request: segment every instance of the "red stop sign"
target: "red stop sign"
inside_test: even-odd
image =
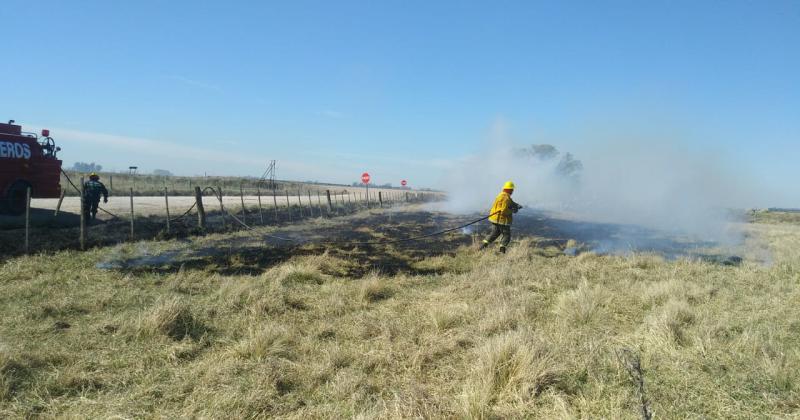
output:
[[[370,176],[369,173],[365,172],[364,172],[361,177],[361,179],[362,183],[367,184],[368,184],[370,180]]]
[[[402,180],[401,183],[402,186],[406,186],[407,185],[407,181],[406,180]]]

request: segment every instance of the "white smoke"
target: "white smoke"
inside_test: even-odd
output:
[[[608,136],[585,139],[584,146],[568,150],[559,150],[562,158],[568,152],[584,164],[578,182],[566,177],[557,170],[559,158],[546,160],[520,156],[520,148],[541,142],[532,141],[525,144],[511,141],[503,125],[498,125],[482,154],[467,160],[449,173],[444,183],[449,194],[448,210],[455,212],[486,212],[505,181],[515,181],[514,200],[525,206],[548,211],[567,212],[583,220],[622,224],[630,224],[692,235],[705,240],[730,242],[732,233],[730,229],[732,210],[752,207],[762,197],[742,168],[734,168],[716,153],[699,151],[684,144],[680,139],[666,138],[658,134],[640,134],[623,137]]]

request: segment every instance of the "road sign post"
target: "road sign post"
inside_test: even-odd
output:
[[[361,180],[364,185],[365,183],[366,191],[366,201],[368,209],[370,207],[369,192],[368,188],[369,188],[370,177],[369,173],[365,172],[361,175]]]

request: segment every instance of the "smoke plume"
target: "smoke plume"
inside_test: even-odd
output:
[[[449,195],[448,210],[455,212],[486,212],[505,181],[512,180],[516,185],[514,200],[529,208],[566,213],[587,221],[633,225],[690,235],[706,241],[726,242],[735,239],[729,225],[734,209],[744,209],[753,206],[758,193],[740,168],[734,169],[715,153],[699,151],[674,138],[662,138],[657,135],[635,135],[586,139],[585,145],[572,150],[559,150],[558,145],[512,142],[501,127],[493,135],[483,153],[466,160],[450,172],[445,183]]]

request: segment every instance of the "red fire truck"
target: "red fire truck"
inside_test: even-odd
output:
[[[27,189],[31,188],[32,198],[58,198],[61,192],[60,175],[62,161],[57,158],[57,153],[60,149],[49,135],[49,130],[42,130],[41,135],[24,132],[11,120],[6,124],[0,122],[0,212],[15,214],[21,214],[25,209],[25,204]]]

